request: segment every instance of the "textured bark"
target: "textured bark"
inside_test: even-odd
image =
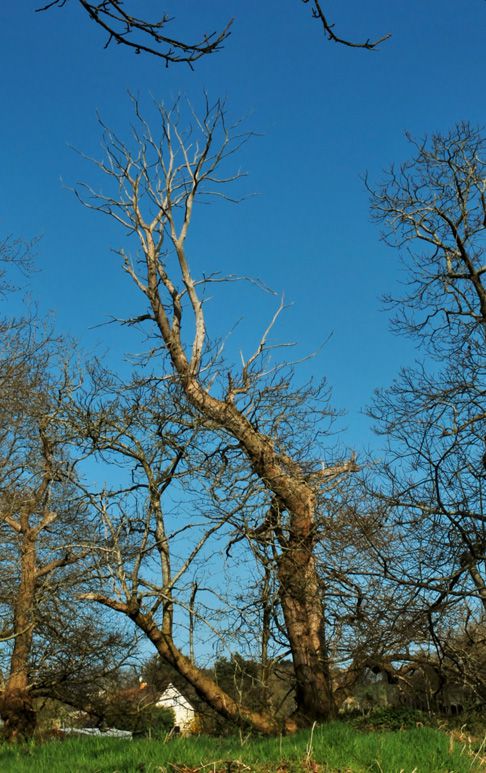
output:
[[[35,600],[36,578],[36,560],[35,533],[27,526],[28,515],[24,513],[21,518],[24,522],[21,535],[20,580],[14,611],[14,626],[15,636],[10,665],[10,671],[0,703],[0,714],[4,722],[3,732],[6,739],[10,741],[22,740],[32,737],[36,726],[36,716],[29,687],[29,660],[33,637],[33,612]]]
[[[141,122],[140,131],[146,141],[136,158],[124,144],[107,138],[108,163],[99,163],[101,170],[117,178],[124,193],[119,202],[103,194],[97,194],[95,208],[111,216],[138,235],[145,260],[135,265],[124,255],[123,267],[149,302],[150,310],[131,321],[137,323],[149,320],[155,323],[171,364],[172,376],[177,379],[187,398],[209,428],[217,428],[236,440],[255,474],[267,489],[278,511],[285,515],[285,536],[275,535],[275,546],[280,555],[278,571],[279,592],[295,669],[297,708],[296,719],[306,722],[331,718],[334,711],[325,639],[324,608],[314,556],[317,495],[320,473],[315,470],[310,477],[300,463],[282,451],[276,438],[261,433],[238,406],[236,395],[245,395],[250,401],[252,390],[259,390],[259,377],[264,375],[264,366],[257,374],[259,358],[267,347],[268,334],[279,313],[262,336],[255,353],[243,362],[239,376],[234,378],[231,370],[226,371],[228,386],[225,396],[215,397],[205,385],[203,371],[207,340],[202,285],[211,279],[195,279],[188,263],[185,246],[195,201],[200,192],[214,193],[216,185],[239,177],[219,177],[218,166],[241,145],[241,134],[232,137],[226,122],[222,105],[218,102],[213,108],[209,105],[188,136],[178,126],[179,117],[160,106],[163,131],[160,139],[154,138],[135,103],[137,119]],[[348,464],[322,471],[323,482],[355,468],[353,459]],[[145,210],[145,190],[158,211]],[[149,164],[146,147],[154,151],[158,162]],[[166,258],[167,240],[174,250],[170,260]],[[216,361],[210,380],[217,374],[219,365]],[[188,669],[181,660],[181,668]]]
[[[187,398],[203,417],[215,424],[238,440],[254,471],[273,494],[281,510],[289,514],[289,535],[280,564],[279,572],[280,594],[295,669],[297,709],[296,718],[304,723],[333,718],[335,711],[325,641],[323,602],[319,590],[319,582],[313,552],[313,535],[317,503],[315,491],[305,479],[299,464],[285,454],[276,451],[274,441],[254,428],[232,401],[215,398],[206,391],[195,376],[194,359],[189,363],[180,339],[171,328],[158,294],[157,277],[150,269],[156,262],[155,254],[149,264],[149,297],[158,327]],[[204,333],[204,320],[200,317],[200,328]],[[198,305],[196,309],[196,328],[200,310]]]
[[[238,703],[231,697],[177,648],[171,636],[163,632],[156,624],[150,614],[143,614],[136,606],[132,610],[129,605],[102,597],[95,599],[110,607],[127,615],[145,634],[155,647],[160,656],[180,673],[195,690],[201,699],[221,716],[234,722],[240,726],[250,727],[260,733],[267,735],[272,735],[282,732],[295,732],[298,726],[296,721],[291,718],[279,723],[271,714],[253,711]]]
[[[191,378],[186,372],[182,380],[189,400],[206,417],[234,436],[239,441],[255,472],[266,484],[275,496],[280,508],[287,511],[289,518],[289,535],[280,561],[279,572],[280,597],[294,665],[296,685],[297,721],[304,724],[333,718],[335,710],[325,638],[323,602],[313,551],[313,535],[317,503],[315,491],[303,478],[299,466],[286,456],[276,452],[271,439],[258,432],[233,404],[221,401],[207,394],[195,379]]]
[[[477,589],[479,597],[486,613],[486,584],[478,568],[477,563],[472,563],[469,568],[469,572]]]
[[[26,680],[19,677],[18,680],[9,680],[8,684],[2,697],[0,711],[4,724],[2,729],[5,740],[12,742],[23,741],[32,738],[36,727],[36,715]],[[19,684],[18,688],[14,685]]]
[[[280,598],[293,660],[296,686],[295,698],[297,706],[295,717],[299,724],[304,724],[331,719],[335,714],[336,710],[333,694],[325,637],[322,593],[319,587],[314,559],[310,551],[299,547],[295,548],[291,546],[281,558],[279,568]]]

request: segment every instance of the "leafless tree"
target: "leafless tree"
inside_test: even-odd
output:
[[[462,609],[455,610],[455,615],[452,621],[446,620],[437,622],[434,632],[435,660],[436,671],[440,678],[440,686],[447,697],[447,684],[458,685],[464,689],[464,703],[468,703],[480,708],[486,706],[486,635],[485,622],[474,615],[466,604]]]
[[[408,137],[416,153],[413,158],[397,167],[391,167],[383,184],[374,190],[370,185],[372,214],[376,222],[384,224],[383,237],[386,243],[400,250],[404,265],[407,290],[403,296],[386,298],[396,313],[394,324],[398,331],[419,337],[421,344],[442,357],[454,347],[473,346],[476,335],[480,351],[484,343],[484,329],[486,321],[486,289],[484,285],[484,233],[486,226],[486,200],[485,185],[486,163],[486,139],[480,130],[466,123],[460,123],[447,135],[432,135],[431,140],[417,141]]]
[[[389,577],[421,593],[432,643],[442,648],[439,633],[452,630],[445,622],[456,605],[462,619],[480,621],[486,611],[486,518],[484,510],[485,483],[486,391],[485,371],[486,289],[484,285],[486,216],[486,140],[480,131],[463,122],[447,135],[434,135],[429,142],[414,143],[416,157],[397,168],[392,168],[383,186],[372,193],[372,211],[377,220],[386,224],[385,241],[401,249],[406,269],[405,295],[388,300],[397,311],[394,322],[396,329],[416,338],[425,357],[413,367],[404,369],[389,389],[379,391],[370,412],[380,433],[387,439],[388,453],[379,483],[375,480],[375,490],[386,512],[386,522],[403,543],[402,559],[383,552],[382,559]]]
[[[0,656],[8,674],[1,690],[0,709],[6,737],[10,740],[32,736],[36,723],[35,697],[41,694],[41,682],[55,683],[53,663],[59,662],[70,633],[73,642],[77,614],[72,599],[75,588],[87,582],[87,560],[89,543],[89,514],[74,484],[74,464],[68,452],[70,441],[64,422],[65,408],[73,386],[63,361],[64,346],[43,329],[36,330],[33,319],[12,326],[4,325],[0,342],[0,541],[2,545],[0,611],[2,623]],[[62,677],[57,667],[58,680],[67,682],[66,671]],[[77,658],[71,650],[72,671]]]
[[[112,42],[130,47],[137,54],[146,53],[161,59],[167,66],[171,63],[185,63],[192,67],[195,62],[201,58],[220,50],[231,33],[233,19],[229,20],[220,31],[202,34],[198,41],[190,41],[183,36],[169,34],[169,26],[174,21],[173,17],[165,13],[161,18],[153,19],[136,15],[131,10],[127,10],[126,3],[121,0],[99,0],[93,3],[86,0],[76,0],[92,20],[102,28],[107,36],[105,48]],[[368,39],[362,42],[358,42],[339,36],[323,7],[323,3],[318,0],[303,0],[304,3],[311,3],[313,17],[319,21],[327,38],[332,41],[350,47],[372,50],[389,38],[389,33],[375,40]],[[63,8],[69,0],[52,0],[36,10],[45,11],[55,7]]]
[[[158,106],[159,137],[155,138],[135,103],[137,121],[134,150],[108,130],[105,134],[107,158],[97,164],[114,184],[114,193],[106,195],[84,188],[84,202],[93,209],[108,214],[139,239],[142,255],[134,264],[125,250],[120,252],[124,268],[144,299],[145,306],[131,324],[151,324],[160,346],[160,375],[179,385],[187,401],[206,426],[227,435],[244,454],[252,472],[269,494],[268,509],[258,528],[280,532],[281,548],[278,558],[279,596],[295,669],[298,716],[305,720],[326,719],[334,713],[324,621],[323,603],[314,554],[320,491],[332,486],[356,467],[354,459],[330,460],[313,458],[309,448],[306,459],[292,455],[292,418],[283,412],[278,420],[268,421],[265,415],[265,378],[281,370],[267,360],[270,333],[281,309],[277,311],[253,353],[237,368],[226,366],[209,342],[203,303],[205,288],[222,278],[193,274],[185,247],[195,202],[204,196],[227,195],[219,188],[236,178],[226,170],[229,158],[246,139],[227,123],[222,103],[207,104],[201,118],[193,117],[193,128],[183,129],[180,102],[171,110]],[[289,386],[283,378],[273,389],[284,405]]]
[[[89,572],[83,567],[83,577],[78,567],[76,575],[57,578],[57,588],[50,587],[38,607],[37,621],[32,649],[29,661],[29,677],[30,691],[38,718],[43,701],[49,700],[103,719],[104,698],[111,687],[122,679],[125,672],[140,661],[139,637],[135,636],[129,625],[120,625],[119,615],[114,621],[109,614],[99,615],[100,607],[80,600],[79,596],[93,586]]]
[[[385,468],[387,498],[404,540],[411,546],[415,544],[414,553],[418,561],[414,568],[409,563],[410,573],[418,573],[422,584],[448,594],[467,595],[478,600],[486,611],[485,560],[485,517],[483,504],[485,480],[483,461],[484,451],[484,421],[477,418],[482,403],[480,383],[468,381],[463,371],[456,362],[442,378],[427,376],[423,371],[404,372],[400,380],[392,389],[380,394],[373,409],[373,415],[391,436],[391,453]],[[468,425],[466,430],[454,433],[454,423],[458,420]]]
[[[32,256],[33,248],[33,244],[20,239],[16,239],[10,236],[0,241],[0,297],[15,288],[15,282],[12,269],[23,277],[31,271],[33,267],[33,260]],[[4,325],[12,326],[12,320],[4,322]]]
[[[102,491],[91,491],[91,500],[99,512],[101,525],[98,549],[103,557],[99,572],[99,591],[84,593],[84,599],[97,602],[128,617],[153,645],[163,660],[183,678],[206,704],[225,718],[237,723],[251,726],[265,733],[276,732],[279,726],[271,712],[258,711],[227,693],[204,668],[198,666],[194,645],[194,631],[230,648],[238,640],[245,616],[244,610],[232,604],[228,590],[220,587],[225,543],[230,545],[236,516],[245,506],[245,500],[236,499],[234,490],[226,497],[224,513],[214,506],[208,491],[229,486],[220,480],[232,450],[224,439],[208,432],[178,386],[162,389],[159,377],[137,376],[128,384],[97,367],[93,369],[90,389],[72,406],[70,421],[78,437],[84,437],[85,453],[96,455],[102,464],[105,476],[113,466],[118,473],[115,488],[105,483]],[[227,641],[225,632],[228,615],[238,618],[238,624]],[[235,571],[242,560],[240,553],[232,564]]]

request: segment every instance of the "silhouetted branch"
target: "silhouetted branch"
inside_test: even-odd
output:
[[[105,48],[113,41],[131,48],[138,54],[144,52],[162,59],[166,64],[183,62],[190,65],[202,57],[218,50],[229,35],[233,20],[229,21],[221,32],[214,32],[203,35],[199,41],[189,42],[169,36],[165,34],[166,28],[174,19],[165,13],[160,19],[152,21],[132,15],[125,10],[123,0],[101,0],[97,2],[88,2],[88,0],[77,0],[93,21],[103,28],[108,35]],[[53,0],[36,11],[45,11],[55,7],[64,7],[68,0]]]
[[[349,47],[372,50],[392,36],[390,32],[373,41],[368,38],[365,42],[357,42],[346,39],[339,36],[334,32],[334,24],[330,22],[323,9],[319,0],[312,0],[312,13],[313,17],[321,22],[325,33],[328,39],[339,44]],[[303,0],[304,4],[308,4],[311,0]]]
[[[137,54],[144,52],[162,59],[166,64],[183,62],[192,67],[194,62],[207,55],[218,51],[231,33],[231,28],[234,20],[230,19],[222,30],[203,34],[197,42],[189,42],[179,37],[173,37],[166,34],[166,29],[175,18],[165,13],[160,19],[152,20],[132,15],[126,10],[124,0],[100,0],[93,2],[86,0],[78,0],[80,5],[93,21],[108,34],[105,49],[113,42],[131,47]],[[368,39],[363,42],[357,42],[338,36],[334,30],[334,24],[330,22],[319,0],[303,0],[305,4],[312,2],[312,15],[321,22],[326,36],[330,40],[348,47],[372,50],[392,36],[387,34],[375,40]],[[68,0],[51,0],[36,11],[46,11],[56,7],[61,8],[67,5]]]

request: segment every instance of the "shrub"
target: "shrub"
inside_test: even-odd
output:
[[[162,738],[173,728],[175,719],[173,710],[166,708],[159,708],[145,697],[141,698],[137,696],[117,696],[111,700],[104,713],[104,724],[109,727],[113,727],[122,730],[130,730],[135,736],[144,737]]]

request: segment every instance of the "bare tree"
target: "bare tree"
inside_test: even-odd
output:
[[[386,499],[401,531],[403,540],[413,549],[418,563],[403,569],[411,582],[414,573],[424,586],[446,594],[467,595],[480,601],[486,611],[485,560],[485,516],[483,508],[485,480],[483,461],[485,422],[478,419],[478,412],[483,410],[481,375],[475,370],[475,382],[467,379],[473,375],[468,363],[469,374],[456,363],[442,377],[426,375],[423,370],[406,371],[391,389],[379,394],[371,412],[382,430],[390,435],[390,455],[384,470],[386,481]],[[468,427],[454,432],[458,420]]]
[[[227,442],[208,433],[178,388],[161,389],[160,378],[137,377],[130,383],[124,383],[98,366],[93,371],[91,388],[71,409],[71,422],[89,454],[94,454],[102,461],[105,476],[113,465],[118,473],[115,488],[105,483],[102,491],[90,493],[93,506],[98,508],[101,522],[98,549],[103,556],[99,572],[99,590],[84,594],[85,599],[97,602],[128,617],[153,645],[163,660],[185,680],[205,703],[225,718],[237,723],[251,726],[264,733],[276,732],[280,726],[270,711],[257,711],[241,696],[240,701],[225,692],[208,671],[198,666],[194,646],[194,631],[228,645],[222,618],[237,615],[235,606],[228,608],[229,592],[220,586],[221,554],[233,531],[232,524],[245,502],[227,496],[223,513],[213,506],[207,493],[221,477],[220,458],[232,454]],[[244,612],[240,609],[238,615],[241,629]],[[233,631],[230,641],[234,644],[239,636]],[[242,562],[240,554],[232,566]],[[216,584],[211,578],[217,568]],[[121,482],[119,478],[120,469],[125,471]]]
[[[134,151],[108,130],[105,135],[107,158],[98,165],[117,187],[112,196],[92,192],[87,205],[114,218],[138,238],[143,255],[135,264],[122,249],[123,266],[147,304],[132,324],[152,323],[163,351],[167,378],[179,384],[187,400],[206,425],[230,436],[245,455],[252,472],[271,495],[267,511],[260,527],[279,530],[282,548],[278,558],[279,594],[295,669],[298,716],[305,720],[326,719],[334,713],[324,621],[323,601],[314,555],[319,492],[356,468],[354,459],[328,463],[309,454],[305,460],[294,456],[282,430],[288,431],[291,419],[283,415],[270,425],[257,407],[266,403],[259,398],[268,366],[266,359],[271,331],[281,309],[276,314],[253,353],[238,369],[224,366],[209,344],[203,303],[204,289],[218,278],[192,273],[185,246],[196,199],[210,195],[226,196],[219,188],[236,177],[225,172],[227,161],[244,139],[228,126],[220,101],[213,106],[208,103],[201,118],[193,118],[193,129],[183,131],[179,103],[170,111],[159,105],[160,137],[156,139],[135,104],[137,123]],[[279,384],[280,400],[285,393],[285,382]]]
[[[405,294],[388,300],[397,311],[394,323],[397,330],[417,338],[424,354],[424,361],[402,371],[390,389],[379,391],[370,412],[377,423],[377,430],[387,438],[388,454],[380,480],[373,485],[386,513],[385,520],[403,543],[402,559],[382,553],[388,576],[420,593],[432,643],[440,650],[445,644],[438,633],[452,630],[442,622],[457,606],[460,618],[480,622],[486,611],[486,516],[484,511],[485,481],[486,394],[485,367],[486,298],[485,277],[486,189],[486,140],[479,130],[463,123],[446,135],[434,135],[431,140],[413,144],[417,153],[411,161],[391,170],[383,186],[372,192],[372,210],[376,219],[386,225],[385,241],[402,250],[406,273]]]
[[[440,354],[474,344],[474,335],[479,338],[478,345],[481,351],[486,320],[486,289],[484,285],[484,233],[486,226],[486,195],[485,191],[486,139],[480,130],[466,123],[460,123],[447,135],[434,134],[429,140],[417,141],[407,136],[415,151],[413,158],[397,167],[391,167],[383,184],[375,190],[370,186],[372,214],[376,222],[384,224],[383,237],[386,243],[398,249],[404,262],[407,290],[403,296],[386,299],[397,312],[393,322],[397,331],[419,337],[421,344]]]
[[[86,575],[86,567],[80,568],[87,554],[89,516],[73,484],[74,466],[67,453],[68,439],[64,430],[63,416],[72,385],[63,363],[59,343],[43,331],[36,331],[33,321],[2,330],[0,391],[0,540],[2,544],[0,610],[3,623],[1,637],[2,659],[7,662],[8,675],[1,692],[0,711],[4,724],[4,733],[9,740],[30,736],[35,729],[36,719],[34,700],[40,669],[33,661],[52,657],[55,648],[49,631],[61,625],[66,632],[74,618],[67,614],[68,605],[62,603]],[[48,646],[41,647],[41,640],[50,642]]]
[[[174,21],[173,17],[165,13],[161,18],[153,19],[136,15],[126,8],[126,3],[121,0],[99,0],[93,3],[86,0],[76,0],[92,20],[102,28],[107,35],[105,49],[113,42],[131,48],[136,54],[146,53],[161,59],[167,66],[171,63],[185,63],[192,67],[195,62],[201,58],[220,50],[231,33],[233,19],[229,20],[220,31],[202,34],[199,40],[190,41],[183,36],[169,34],[169,26]],[[389,33],[375,40],[368,39],[362,42],[358,42],[339,36],[319,0],[303,0],[304,4],[311,2],[313,17],[319,21],[327,38],[332,41],[350,47],[372,50],[389,38]],[[45,11],[55,7],[63,8],[69,0],[52,0],[36,10]]]
[[[102,723],[107,695],[113,685],[122,680],[125,672],[140,660],[139,637],[134,636],[130,625],[120,625],[119,616],[110,615],[108,611],[101,616],[99,605],[80,600],[79,596],[93,586],[89,571],[83,571],[83,577],[78,566],[76,575],[71,570],[71,576],[56,577],[56,586],[45,588],[37,606],[37,617],[34,640],[29,660],[29,686],[37,719],[42,711],[42,705],[47,701],[53,701],[95,717]]]
[[[12,275],[12,268],[23,277],[32,270],[33,266],[32,254],[33,244],[20,239],[16,239],[10,236],[0,241],[0,298],[5,293],[14,289],[15,287]],[[12,320],[3,323],[3,327],[8,326],[12,327]]]

